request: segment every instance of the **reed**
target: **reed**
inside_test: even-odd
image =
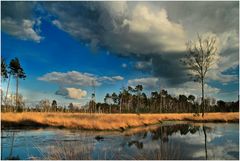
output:
[[[134,114],[100,114],[78,113],[52,113],[30,112],[24,112],[22,113],[1,113],[1,122],[2,128],[15,127],[37,127],[46,126],[57,127],[78,129],[99,130],[123,130],[129,128],[149,125],[161,123],[163,121],[181,121],[204,122],[239,122],[239,112],[219,113],[206,113],[203,119],[201,116],[195,116],[191,113],[171,114],[138,114],[140,115]]]

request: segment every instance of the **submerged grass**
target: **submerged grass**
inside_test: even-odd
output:
[[[21,113],[1,113],[1,122],[2,128],[13,127],[32,127],[30,126],[39,127],[46,126],[57,127],[78,129],[99,130],[123,130],[132,127],[145,126],[159,123],[163,121],[182,121],[205,122],[239,122],[239,112],[219,113],[206,113],[203,119],[201,116],[195,116],[191,113],[157,114],[100,114],[78,113],[51,113],[29,112],[25,112]]]

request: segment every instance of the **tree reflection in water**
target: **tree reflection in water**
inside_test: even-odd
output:
[[[194,134],[198,131],[199,131],[200,126],[194,126],[190,124],[178,124],[174,125],[171,125],[161,126],[154,130],[152,130],[150,131],[152,136],[152,140],[156,140],[160,139],[164,142],[168,142],[169,138],[167,137],[170,136],[174,133],[180,132],[181,135],[187,135],[189,133]]]
[[[134,145],[139,149],[142,149],[143,147],[143,143],[139,141],[134,140],[129,142],[128,141],[128,145],[130,148],[133,144]]]
[[[175,145],[171,142],[170,144],[169,141],[169,136],[171,136],[175,133],[180,133],[180,135],[185,135],[189,134],[192,135],[201,130],[201,125],[203,130],[205,142],[205,147],[204,145],[205,151],[205,157],[207,160],[207,135],[206,128],[209,132],[212,129],[203,125],[182,124],[176,124],[174,125],[165,125],[149,130],[150,136],[153,141],[156,140],[154,141],[160,140],[159,147],[154,150],[150,151],[147,148],[143,151],[139,151],[138,155],[137,155],[133,158],[138,159],[180,159],[180,147],[179,145]],[[148,134],[148,132],[140,132],[140,133],[133,135],[135,139],[128,142],[128,146],[130,147],[135,144],[138,150],[143,149],[144,145],[143,141],[140,141],[146,138]]]
[[[12,132],[11,129],[8,133],[10,134],[9,138],[11,141],[10,140],[11,143],[9,148],[10,148],[9,156],[4,159],[9,160],[19,160],[20,159],[19,156],[14,156],[13,151],[14,145],[15,137],[17,133],[18,132],[13,130]],[[2,159],[2,156],[1,157]]]
[[[206,130],[210,130],[209,131],[212,129],[203,125],[202,129],[203,128],[204,135],[205,147],[205,159],[207,160],[208,159],[207,146],[207,134]]]

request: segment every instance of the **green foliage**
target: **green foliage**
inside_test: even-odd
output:
[[[26,77],[26,75],[22,67],[21,66],[18,58],[15,58],[11,60],[9,66],[10,71],[9,71],[11,75],[12,75],[21,79],[25,79]]]
[[[1,58],[1,76],[3,79],[7,79],[8,77],[7,65],[4,58],[2,56]]]

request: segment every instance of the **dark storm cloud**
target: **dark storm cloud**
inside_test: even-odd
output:
[[[177,54],[175,55],[171,54],[173,55],[157,56],[153,56],[152,60],[153,68],[153,75],[158,77],[161,78],[165,78],[165,86],[169,85],[174,86],[176,86],[189,80],[189,78],[186,71],[185,71],[183,66],[180,62],[180,58],[181,59],[183,54]]]
[[[223,75],[222,72],[227,69],[237,65],[238,63],[238,19],[239,2],[41,2],[42,8],[46,12],[52,17],[50,21],[59,28],[74,37],[75,39],[88,44],[95,51],[98,49],[104,49],[113,54],[127,58],[134,58],[136,61],[135,69],[150,73],[155,77],[166,80],[168,85],[176,86],[186,82],[188,78],[187,74],[179,60],[185,55],[185,41],[195,39],[197,31],[201,34],[207,32],[215,35],[220,39],[221,43],[219,47],[220,51],[221,60],[216,68],[212,70],[211,79],[221,81],[227,80],[229,81],[233,80],[232,76]],[[25,22],[30,30],[32,34],[21,34],[27,32],[12,32],[21,29],[17,28],[13,28],[14,24],[4,17],[11,17],[10,20],[23,19],[28,18],[24,16],[31,12],[27,3],[23,5],[23,12],[18,14],[17,6],[22,3],[16,2],[18,5],[12,8],[6,2],[5,10],[2,15],[6,22],[2,22],[3,30],[11,34],[22,38],[27,35],[26,39],[31,39],[39,42],[41,38],[33,28],[37,21],[29,21]],[[17,13],[10,13],[9,11],[17,11]],[[20,26],[25,21],[19,21]]]
[[[32,17],[32,12],[34,5],[34,3],[30,2],[10,2],[4,1],[6,2],[1,2],[1,15],[3,19],[9,17],[18,20],[25,19],[29,19],[27,18]]]
[[[43,37],[39,36],[40,30],[40,26],[41,22],[40,18],[38,18],[34,17],[33,10],[36,3],[34,2],[1,2],[2,6],[1,7],[1,17],[2,15],[1,24],[2,31],[14,36],[15,36],[23,40],[32,40],[36,42],[40,42],[40,41]]]
[[[154,54],[150,54],[146,56],[136,56],[135,59],[138,60],[135,64],[135,69],[145,72],[150,73],[155,77],[162,78],[165,80],[159,84],[163,86],[167,86],[171,85],[173,87],[183,83],[184,82],[189,81],[189,77],[187,71],[185,71],[184,67],[180,60],[186,52],[181,52],[183,53],[172,53]]]
[[[162,3],[153,2],[155,7],[157,8],[158,6],[166,8],[168,12],[169,19],[173,20],[173,21],[181,23],[185,27],[188,32],[192,32],[192,34],[196,34],[196,32],[207,32],[211,31],[215,33],[219,33],[224,32],[230,30],[237,30],[238,32],[239,26],[238,28],[239,22],[239,3],[238,1],[232,2],[215,2],[217,1],[211,2],[206,2],[208,1],[204,2],[160,2]]]

